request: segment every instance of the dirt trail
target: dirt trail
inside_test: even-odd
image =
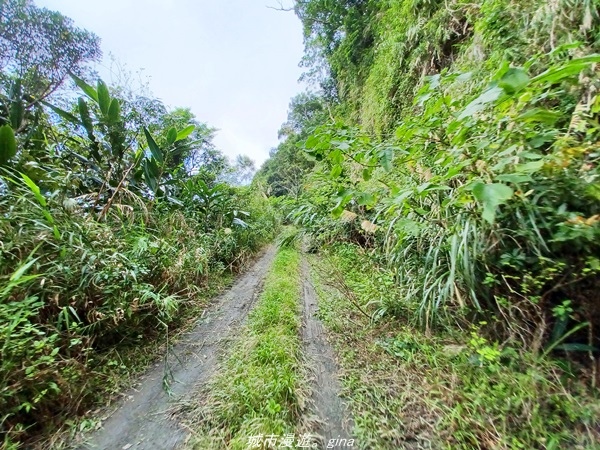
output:
[[[142,450],[167,450],[179,448],[190,433],[182,427],[174,414],[178,403],[194,391],[198,384],[205,383],[215,371],[221,341],[228,336],[244,319],[258,295],[265,277],[275,254],[275,249],[272,245],[249,271],[236,281],[226,293],[217,298],[209,313],[199,321],[195,328],[180,341],[170,352],[168,365],[173,377],[170,387],[171,395],[167,394],[163,387],[163,381],[165,366],[163,362],[158,363],[142,378],[138,389],[131,389],[99,430],[79,449]]]
[[[318,299],[314,288],[310,280],[310,271],[307,261],[303,258],[302,265],[302,286],[303,320],[302,334],[304,349],[309,361],[313,377],[312,396],[313,408],[319,420],[319,433],[325,444],[331,440],[351,438],[350,431],[352,427],[352,422],[344,404],[339,395],[341,387],[337,375],[337,367],[333,350],[325,337],[325,331],[321,322],[316,316],[318,309]]]

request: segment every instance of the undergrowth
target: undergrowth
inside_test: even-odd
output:
[[[597,395],[575,365],[567,360],[541,358],[514,341],[498,342],[484,334],[485,323],[472,325],[467,329],[450,328],[431,335],[409,325],[409,309],[395,318],[378,319],[377,311],[385,302],[395,303],[399,290],[379,282],[392,276],[388,269],[378,264],[371,254],[354,245],[340,244],[322,258],[313,257],[313,273],[317,286],[321,314],[341,361],[341,379],[354,416],[356,442],[365,449],[429,448],[468,449],[596,449],[600,444],[600,412]]]

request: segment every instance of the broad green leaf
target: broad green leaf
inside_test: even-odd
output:
[[[342,151],[338,149],[337,149],[330,152],[328,157],[333,164],[340,164],[344,161],[344,157]]]
[[[146,183],[152,192],[156,192],[158,188],[159,169],[156,164],[156,162],[152,159],[144,159],[143,164],[144,176]]]
[[[362,174],[364,181],[368,181],[371,179],[372,175],[372,169],[368,168],[364,168]]]
[[[182,140],[188,137],[195,129],[195,125],[190,125],[185,128],[177,133],[177,136],[176,141]]]
[[[524,70],[520,68],[510,68],[498,82],[498,86],[502,88],[506,93],[511,95],[516,93],[520,91],[526,87],[530,80],[530,78]]]
[[[319,138],[315,135],[312,135],[308,137],[304,144],[305,149],[314,149],[318,143],[319,142]]]
[[[336,199],[337,203],[335,208],[339,207],[343,208],[351,200],[354,194],[354,190],[345,189],[341,189],[338,193],[338,195]]]
[[[372,206],[375,202],[375,198],[372,194],[365,192],[361,192],[363,193],[358,194],[356,200],[359,205],[364,206]]]
[[[538,160],[536,161],[532,161],[522,164],[517,165],[515,168],[515,172],[520,173],[525,173],[530,174],[538,171],[542,169],[545,163],[543,160]]]
[[[349,143],[344,141],[340,142],[336,141],[332,141],[332,145],[333,144],[339,149],[343,151],[350,149],[350,145]]]
[[[533,78],[531,81],[535,83],[556,83],[566,78],[577,75],[591,64],[600,62],[600,55],[595,54],[573,59],[564,64],[551,67],[544,72]]]
[[[236,218],[233,219],[233,224],[236,225],[237,225],[243,228],[248,228],[249,226],[249,224],[241,219],[236,217]]]
[[[143,129],[147,140],[149,148],[153,156],[159,164],[163,164],[164,160],[162,152],[149,132],[146,128]]]
[[[111,100],[109,90],[107,85],[102,80],[98,80],[97,86],[98,98],[98,104],[103,115],[107,117],[110,106]]]
[[[486,184],[479,182],[473,185],[472,190],[475,197],[483,206],[483,211],[482,215],[483,219],[492,224],[495,222],[495,216],[497,207],[506,203],[513,195],[513,189],[506,185],[499,183]]]
[[[84,81],[73,74],[69,74],[79,88],[89,97],[96,102],[98,102],[98,94],[95,89]]]
[[[561,113],[552,111],[546,109],[538,108],[534,108],[523,113],[517,117],[517,121],[518,120],[525,122],[531,122],[544,123],[550,125],[554,125],[558,119],[560,119],[562,115]]]
[[[177,139],[178,135],[176,128],[173,127],[169,129],[167,133],[167,141],[169,145],[171,145],[175,143]]]
[[[586,193],[591,196],[598,200],[600,200],[600,183],[591,183],[587,186],[586,191]]]
[[[339,218],[342,214],[344,210],[342,206],[336,206],[331,212],[332,217],[335,218]]]
[[[337,164],[335,165],[334,165],[330,173],[330,177],[332,178],[336,178],[340,176],[343,170],[341,165]]]
[[[384,170],[391,173],[393,166],[394,150],[391,148],[387,148],[382,150],[379,152],[379,161]]]
[[[108,112],[108,117],[109,121],[111,124],[115,124],[119,122],[120,120],[120,115],[121,113],[120,104],[118,100],[119,99],[113,98],[110,103],[110,104]]]
[[[0,128],[0,166],[6,165],[10,159],[12,159],[16,155],[16,151],[17,147],[15,135],[13,129],[9,125],[5,125]]]
[[[487,104],[494,102],[500,98],[504,91],[501,87],[496,86],[487,89],[478,97],[469,104],[458,117],[458,121],[468,117],[472,116],[476,113],[484,109]]]
[[[88,106],[86,102],[83,97],[79,97],[78,102],[78,108],[81,119],[81,122],[88,133],[88,134],[93,133],[93,123],[90,115]]]

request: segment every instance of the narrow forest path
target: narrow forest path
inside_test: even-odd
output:
[[[166,392],[163,382],[165,374],[165,365],[160,361],[140,380],[139,387],[130,390],[97,432],[79,449],[144,450],[171,450],[181,446],[190,432],[181,427],[177,417],[174,413],[177,409],[177,403],[193,392],[197,386],[206,382],[215,371],[222,341],[232,335],[239,325],[243,322],[260,291],[263,282],[275,254],[276,250],[272,245],[245,274],[238,279],[228,291],[218,297],[210,312],[169,352],[168,363],[170,383],[170,393]]]

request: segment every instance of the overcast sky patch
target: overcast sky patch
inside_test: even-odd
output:
[[[101,38],[105,61],[96,69],[110,81],[109,70],[111,53],[133,73],[141,69],[144,76],[149,78],[151,91],[169,107],[190,107],[199,120],[219,129],[215,142],[218,148],[231,157],[240,154],[247,154],[260,165],[268,156],[269,150],[277,145],[277,131],[286,118],[289,99],[302,89],[297,82],[302,71],[298,66],[303,53],[301,24],[293,13],[276,11],[266,7],[278,4],[272,0],[35,0],[36,5],[58,11],[74,20],[76,25],[95,33]]]

